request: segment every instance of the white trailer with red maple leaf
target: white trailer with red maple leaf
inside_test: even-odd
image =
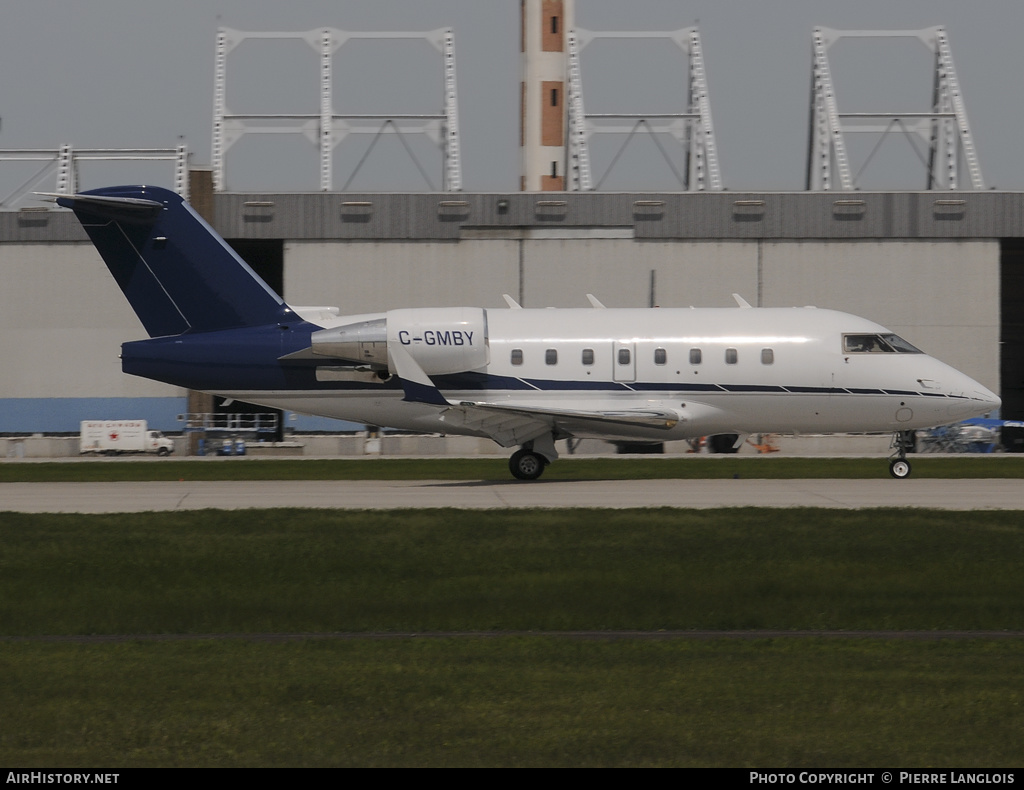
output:
[[[174,444],[159,431],[149,430],[146,420],[93,420],[81,422],[80,445],[80,454],[93,453],[111,455],[126,453],[152,453],[165,457],[174,451]]]

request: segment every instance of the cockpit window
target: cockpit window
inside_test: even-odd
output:
[[[895,334],[876,335],[872,334],[845,334],[843,338],[843,349],[845,353],[923,353],[918,349]]]
[[[852,353],[884,352],[893,350],[888,345],[883,343],[879,335],[844,335],[843,340],[843,352]]]
[[[897,352],[904,353],[924,353],[900,337],[894,334],[882,335],[883,340],[893,347]]]

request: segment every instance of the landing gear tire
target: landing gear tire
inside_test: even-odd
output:
[[[911,473],[911,466],[906,457],[908,452],[913,452],[915,444],[914,432],[910,431],[897,431],[893,436],[891,447],[895,449],[895,453],[890,457],[889,470],[891,477],[898,479],[906,479]]]
[[[911,472],[911,466],[909,462],[904,459],[893,459],[889,465],[889,471],[892,477],[898,479],[903,479],[908,477]]]
[[[521,449],[512,455],[509,461],[509,469],[515,478],[528,481],[538,479],[542,474],[547,463],[543,456],[526,449]]]

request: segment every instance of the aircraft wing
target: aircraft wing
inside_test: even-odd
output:
[[[440,418],[444,423],[482,431],[504,447],[521,444],[558,428],[569,434],[580,431],[613,432],[637,428],[668,430],[678,424],[678,416],[671,412],[654,409],[616,410],[589,410],[545,408],[522,404],[500,404],[481,402],[462,402],[445,411]]]
[[[532,414],[524,410],[497,408],[490,408],[485,404],[462,403],[457,405],[453,405],[442,413],[440,419],[444,424],[455,427],[462,427],[483,433],[503,447],[515,446],[552,432],[554,425],[553,420],[545,415]]]
[[[580,431],[615,432],[638,428],[669,430],[678,423],[679,417],[674,412],[656,409],[592,410],[549,408],[519,403],[461,402],[457,404],[449,402],[401,345],[389,343],[389,353],[394,363],[405,393],[405,400],[439,406],[449,406],[440,413],[440,420],[449,426],[466,428],[485,434],[503,447],[519,445],[558,430],[570,434]]]

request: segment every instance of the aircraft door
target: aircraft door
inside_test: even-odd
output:
[[[636,377],[636,343],[631,341],[614,341],[613,346],[613,380],[619,382],[634,382]]]

